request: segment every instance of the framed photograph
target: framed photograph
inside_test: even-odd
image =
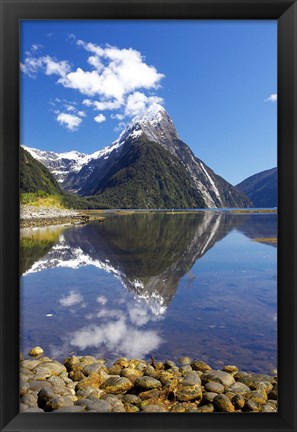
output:
[[[295,1],[169,1],[21,1],[1,0],[1,249],[1,431],[59,430],[142,431],[226,430],[292,432],[296,430],[296,230],[297,6]]]

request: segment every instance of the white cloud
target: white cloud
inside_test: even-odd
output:
[[[265,102],[276,102],[277,100],[277,94],[275,93],[276,94],[271,94],[266,100],[265,98]]]
[[[141,326],[146,324],[150,321],[150,317],[147,311],[147,310],[144,309],[137,305],[135,306],[130,308],[128,311],[130,317],[130,321],[134,324],[138,326]]]
[[[69,34],[66,40],[74,42],[90,54],[87,60],[88,67],[83,67],[80,63],[76,69],[72,70],[68,60],[59,61],[55,58],[48,55],[37,57],[36,55],[40,45],[34,44],[21,65],[21,70],[31,78],[35,78],[39,71],[47,75],[58,75],[57,83],[66,88],[77,90],[81,94],[89,98],[82,101],[84,105],[100,112],[109,110],[114,111],[120,110],[120,112],[114,113],[112,118],[122,121],[127,116],[132,116],[140,114],[153,102],[162,103],[162,99],[156,96],[147,96],[144,92],[159,89],[161,81],[165,76],[152,65],[147,64],[143,55],[137,50],[130,48],[120,48],[108,45],[103,47],[90,42],[86,42],[76,39],[75,35]],[[79,111],[71,102],[64,106],[60,106],[57,121],[70,130],[74,130],[81,124],[81,118],[86,115],[84,111]],[[100,113],[93,119],[101,124],[107,117]]]
[[[112,119],[116,119],[122,121],[125,117],[125,115],[119,113],[117,114],[112,114],[111,117]]]
[[[94,121],[98,123],[101,123],[105,121],[106,119],[106,117],[102,114],[101,113],[99,114],[95,117],[94,116]]]
[[[72,105],[66,104],[65,107],[67,111],[73,111],[71,112],[76,111],[76,108]]]
[[[77,89],[83,94],[90,96],[94,96],[98,95],[102,97],[107,101],[111,99],[115,99],[122,104],[124,96],[137,89],[142,88],[149,89],[158,88],[160,81],[165,75],[157,72],[156,68],[145,63],[141,53],[133,49],[120,49],[116,47],[108,46],[104,48],[94,44],[78,40],[77,44],[93,54],[87,61],[96,69],[91,71],[86,71],[81,68],[77,68],[76,72],[71,72],[59,79],[59,82],[65,87]]]
[[[104,305],[107,303],[107,299],[106,297],[102,295],[103,296],[98,296],[96,300],[99,304]]]
[[[83,297],[78,293],[73,292],[75,291],[70,291],[69,295],[61,298],[59,301],[60,304],[65,307],[69,307],[82,302],[83,301]]]
[[[126,105],[125,110],[125,114],[128,116],[135,116],[143,113],[148,107],[150,105],[154,103],[163,103],[163,99],[159,97],[155,96],[153,96],[147,97],[144,93],[138,92],[134,92],[136,93],[133,93],[128,96]]]
[[[123,100],[114,100],[96,101],[88,99],[84,99],[86,100],[83,100],[83,104],[90,107],[93,106],[94,108],[95,109],[99,111],[108,110],[114,110],[120,108],[123,103]]]
[[[155,330],[146,330],[142,331],[126,324],[125,319],[120,319],[99,326],[95,325],[91,325],[83,328],[73,334],[70,344],[73,346],[77,346],[81,350],[91,347],[99,348],[103,345],[107,350],[111,351],[117,355],[123,355],[138,358],[142,358],[158,349],[159,345],[161,344],[162,340]]]
[[[70,66],[68,62],[64,60],[62,61],[58,61],[50,56],[35,57],[29,56],[25,60],[25,62],[21,64],[21,70],[26,74],[31,77],[35,77],[37,73],[41,70],[47,75],[54,75],[52,74],[58,75],[62,77],[66,75],[70,70]]]
[[[42,49],[43,47],[43,45],[39,44],[32,44],[31,49],[32,53],[33,51],[36,52]]]
[[[73,131],[75,131],[78,127],[81,124],[82,120],[79,116],[71,114],[65,113],[59,113],[57,117],[57,122],[58,120],[59,124],[65,126],[68,130]]]
[[[104,66],[97,56],[90,56],[88,59],[88,63],[92,66],[99,72],[103,70],[104,68]]]

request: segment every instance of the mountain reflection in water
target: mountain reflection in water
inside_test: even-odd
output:
[[[120,355],[143,357],[153,355],[163,359],[188,354],[218,365],[220,361],[242,364],[249,362],[247,369],[258,370],[276,366],[276,250],[268,246],[249,241],[256,238],[276,236],[276,215],[233,215],[226,212],[205,211],[194,214],[134,214],[123,216],[108,216],[102,224],[94,222],[87,225],[47,229],[21,230],[21,269],[23,273],[21,291],[21,343],[25,350],[36,344],[44,346],[55,356],[62,358],[74,351],[80,354],[95,353],[111,360]],[[265,262],[256,261],[257,253]],[[209,250],[214,251],[208,260]]]

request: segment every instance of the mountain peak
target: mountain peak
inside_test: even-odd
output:
[[[151,121],[149,122],[156,121],[161,121],[165,113],[166,114],[168,115],[164,107],[157,103],[152,103],[143,113],[135,117],[132,121],[134,120],[143,121]]]
[[[124,130],[113,144],[119,146],[129,138],[134,140],[144,134],[151,141],[163,144],[167,143],[179,138],[173,122],[171,118],[163,106],[154,102],[141,114],[134,117],[126,126]]]

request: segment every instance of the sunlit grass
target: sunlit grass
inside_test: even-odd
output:
[[[277,237],[263,237],[261,238],[254,238],[255,241],[260,242],[267,243],[271,243],[276,244],[277,242]]]
[[[57,195],[49,195],[45,193],[35,192],[37,193],[21,193],[20,199],[20,203],[23,204],[39,207],[53,207],[61,209],[65,209],[66,208],[62,202],[61,196]]]

